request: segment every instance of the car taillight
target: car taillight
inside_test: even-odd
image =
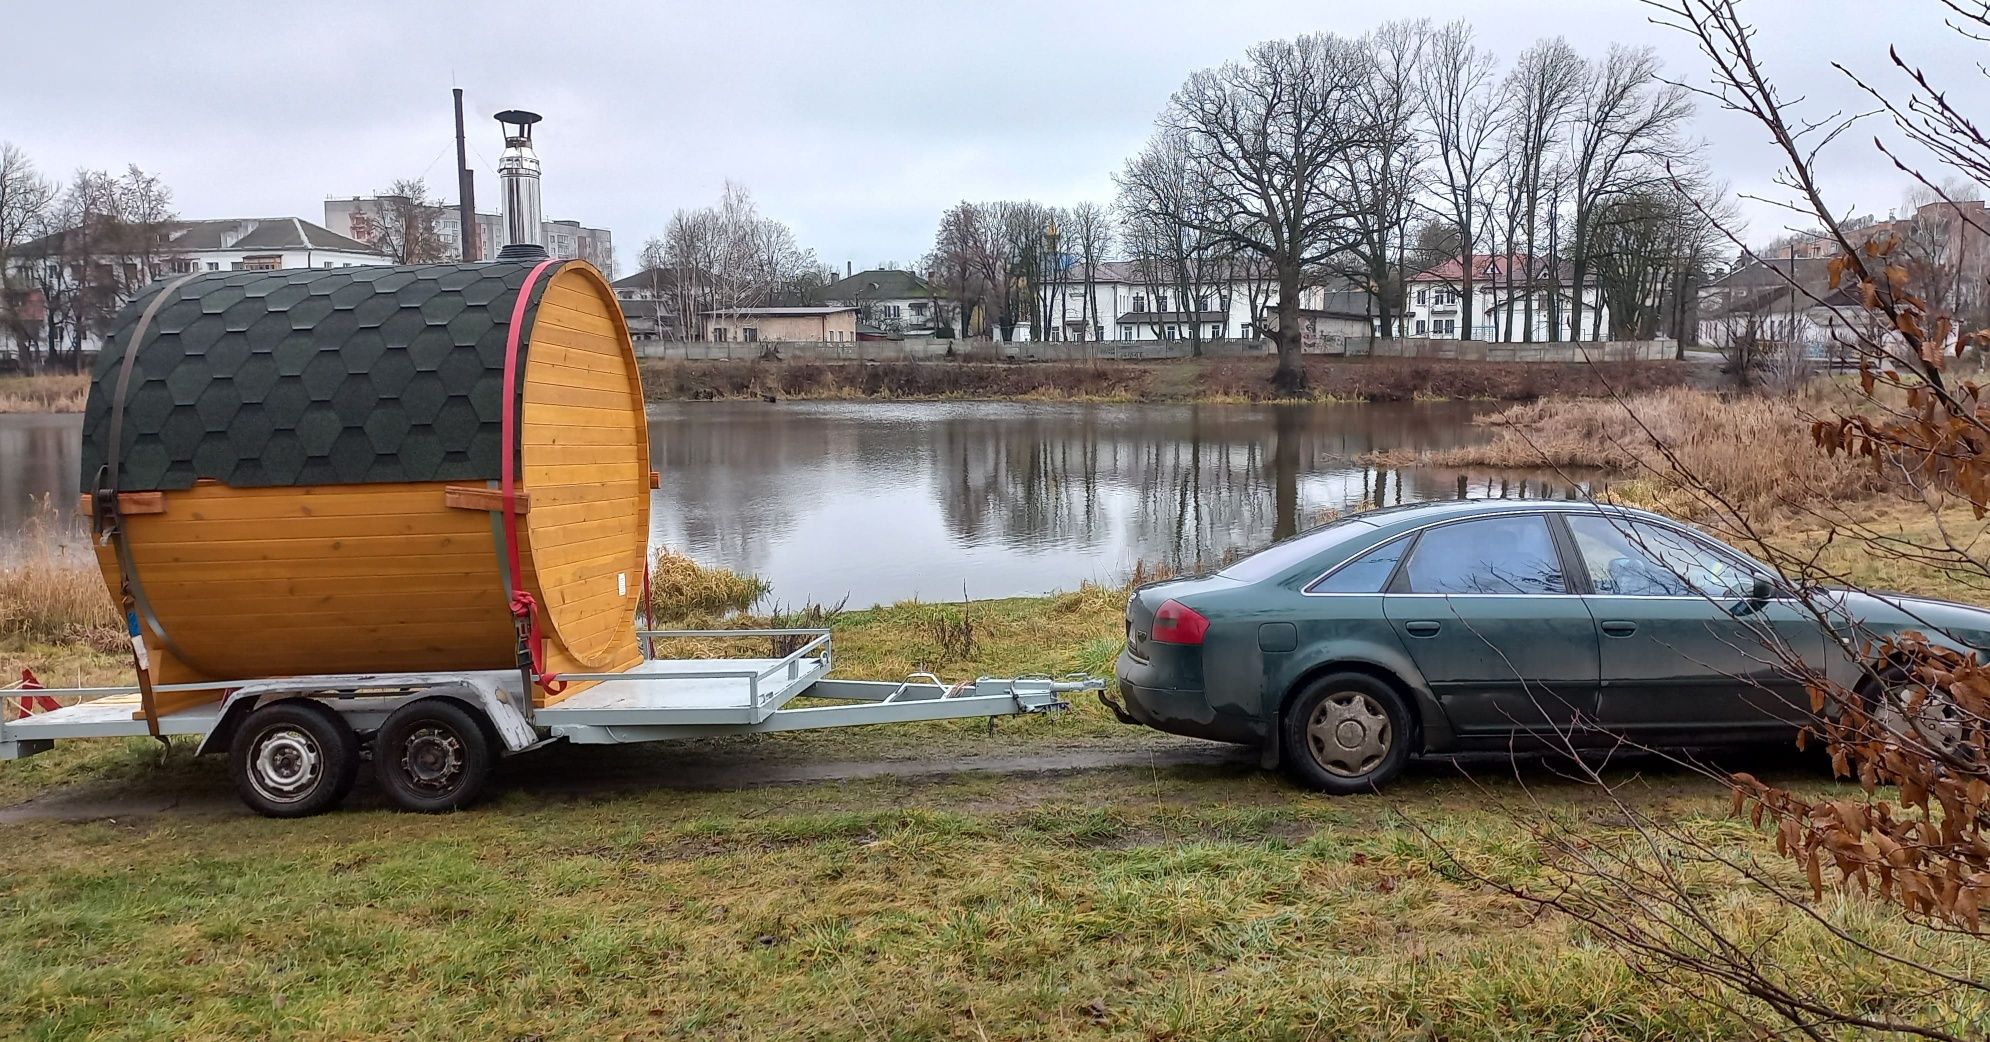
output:
[[[1152,635],[1155,642],[1182,645],[1202,645],[1209,627],[1207,618],[1176,600],[1170,599],[1159,608],[1154,621]]]

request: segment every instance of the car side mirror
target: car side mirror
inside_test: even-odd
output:
[[[1753,578],[1747,601],[1747,606],[1751,612],[1758,612],[1764,609],[1775,595],[1776,591],[1771,581],[1765,576],[1757,574]]]

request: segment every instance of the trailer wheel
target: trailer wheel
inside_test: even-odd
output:
[[[493,756],[485,731],[472,714],[453,701],[433,698],[409,703],[391,713],[374,738],[374,764],[380,787],[400,809],[423,813],[442,813],[466,807],[481,794],[491,771]]]
[[[255,709],[244,719],[229,745],[230,775],[244,803],[262,815],[281,818],[303,817],[327,811],[344,799],[356,781],[360,761],[358,738],[342,717],[306,700],[285,700]]]

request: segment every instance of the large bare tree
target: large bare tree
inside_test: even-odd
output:
[[[32,275],[21,269],[20,251],[34,239],[52,232],[51,219],[60,194],[57,185],[40,174],[25,151],[12,143],[0,142],[0,333],[13,343],[20,363],[25,367],[35,362],[33,347],[42,340],[43,324],[28,308]]]
[[[1170,300],[1183,311],[1198,311],[1201,299],[1227,294],[1233,287],[1228,278],[1234,265],[1227,241],[1219,232],[1227,202],[1211,194],[1209,179],[1196,176],[1191,150],[1181,131],[1164,129],[1157,132],[1142,152],[1128,162],[1117,178],[1126,252],[1153,312],[1170,311],[1161,301]],[[1186,331],[1192,356],[1203,355],[1203,324],[1190,320]]]
[[[1357,236],[1351,251],[1355,280],[1368,289],[1375,304],[1380,336],[1387,338],[1398,335],[1404,303],[1405,267],[1410,228],[1425,186],[1428,141],[1420,131],[1417,71],[1423,61],[1432,27],[1424,20],[1388,22],[1362,37],[1358,43],[1369,59],[1369,70],[1358,96],[1364,120],[1377,131],[1373,147],[1352,149],[1343,154],[1348,185],[1354,194]]]
[[[1294,39],[1263,42],[1250,48],[1243,59],[1195,73],[1174,94],[1158,123],[1184,150],[1198,191],[1222,202],[1212,218],[1196,218],[1197,229],[1210,233],[1232,252],[1257,260],[1269,268],[1278,285],[1276,344],[1279,358],[1272,382],[1278,392],[1292,394],[1303,390],[1301,293],[1328,263],[1339,260],[1358,240],[1358,205],[1343,158],[1349,151],[1375,148],[1380,133],[1360,102],[1371,65],[1358,44],[1333,34],[1317,32]]]
[[[1489,181],[1496,167],[1493,145],[1503,124],[1494,79],[1495,59],[1478,46],[1472,25],[1461,20],[1442,25],[1431,37],[1420,71],[1418,87],[1435,157],[1435,190],[1430,209],[1449,227],[1448,239],[1455,244],[1459,271],[1460,339],[1472,340],[1474,308],[1473,275],[1490,216]]]

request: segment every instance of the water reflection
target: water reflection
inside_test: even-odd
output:
[[[1476,476],[1422,469],[1376,469],[1355,462],[1372,448],[1448,448],[1486,435],[1470,421],[1486,407],[1475,403],[1278,407],[942,403],[783,403],[691,403],[663,406],[652,412],[654,459],[665,480],[656,500],[652,538],[705,560],[769,577],[781,601],[842,599],[859,605],[908,597],[1002,596],[1068,587],[1085,578],[1112,579],[1141,559],[1194,569],[1316,523],[1324,512],[1459,495],[1575,494],[1548,474]]]
[[[773,581],[777,600],[877,603],[915,596],[931,599],[1002,596],[1069,588],[1084,579],[1116,580],[1141,559],[1193,570],[1317,523],[1330,511],[1461,496],[1565,496],[1579,492],[1549,473],[1468,474],[1419,468],[1373,468],[1355,462],[1371,449],[1443,449],[1487,437],[1471,420],[1490,405],[1474,403],[1268,407],[965,403],[668,403],[652,409],[653,464],[664,476],[654,500],[653,541]],[[80,418],[73,416],[0,415],[0,546],[31,517],[36,497],[49,495],[66,518],[78,493]]]

